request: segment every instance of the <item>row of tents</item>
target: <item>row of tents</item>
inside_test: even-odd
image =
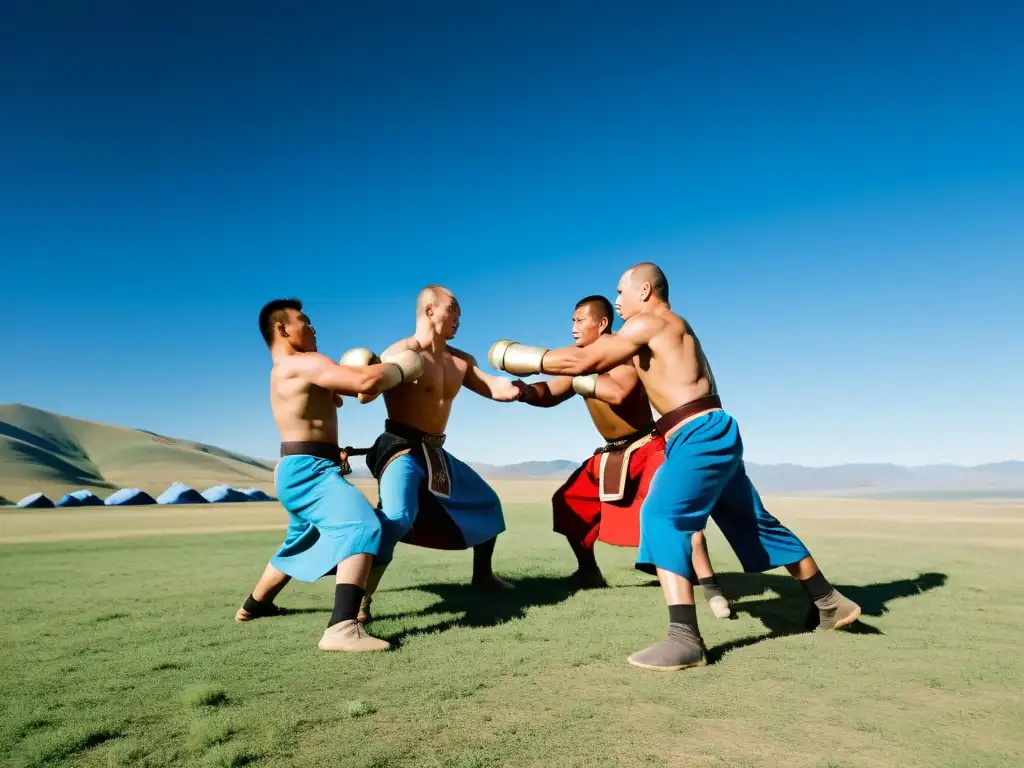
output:
[[[17,502],[16,506],[24,508],[82,507],[87,506],[129,506],[163,504],[186,504],[229,503],[259,501],[271,501],[275,499],[258,488],[238,489],[225,485],[213,486],[200,493],[194,489],[176,481],[155,499],[149,493],[137,488],[128,488],[117,490],[104,500],[90,490],[81,490],[66,494],[55,503],[41,492],[29,495]]]

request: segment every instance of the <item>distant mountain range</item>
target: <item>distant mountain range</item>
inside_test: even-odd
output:
[[[256,458],[198,442],[168,437],[143,430],[111,426],[69,417],[22,405],[0,405],[0,495],[13,500],[37,491],[58,495],[81,488],[96,490],[135,486],[156,495],[176,480],[200,489],[223,483],[273,490],[273,460]],[[760,492],[768,494],[851,496],[899,496],[923,498],[954,497],[1001,497],[1024,498],[1024,461],[1007,461],[976,466],[934,465],[911,467],[883,463],[812,467],[789,464],[747,464],[748,473]],[[530,461],[503,466],[481,463],[470,463],[481,475],[492,479],[557,481],[568,476],[580,462],[564,460]],[[364,459],[352,461],[354,476],[368,477]]]
[[[991,496],[1024,497],[1024,461],[1006,461],[973,466],[943,464],[909,467],[886,463],[849,464],[823,467],[810,467],[793,464],[746,464],[748,474],[759,491],[767,494],[892,496],[949,497],[980,497]],[[471,462],[472,467],[486,477],[509,479],[554,479],[566,477],[579,466],[579,462],[564,460],[531,461],[501,466]]]
[[[808,467],[791,464],[747,464],[748,473],[755,485],[764,492],[775,494],[805,494],[826,493],[830,495],[1002,496],[1015,497],[1024,495],[1024,463],[1017,460],[971,466],[940,464],[911,467],[885,463],[850,464],[825,467]]]

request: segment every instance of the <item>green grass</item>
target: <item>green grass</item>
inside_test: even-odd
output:
[[[332,582],[291,583],[278,602],[298,613],[239,625],[231,620],[280,538],[267,532],[1,546],[0,763],[5,766],[414,766],[454,768],[597,766],[930,766],[1017,766],[1024,761],[1021,691],[1024,686],[1024,590],[1020,546],[957,545],[953,540],[913,539],[906,531],[931,532],[927,518],[914,526],[858,521],[856,538],[827,518],[793,523],[832,579],[865,607],[864,619],[849,632],[810,635],[799,630],[805,607],[798,586],[780,572],[744,576],[715,528],[708,529],[712,557],[734,605],[735,620],[715,621],[702,603],[698,615],[713,661],[707,668],[663,675],[626,665],[627,655],[663,637],[666,617],[659,590],[632,569],[633,551],[601,546],[598,557],[613,588],[575,593],[562,578],[574,565],[565,541],[552,533],[544,505],[508,505],[509,531],[498,541],[495,570],[520,584],[514,594],[479,596],[468,585],[471,554],[430,551],[403,546],[374,603],[373,633],[395,642],[398,650],[381,654],[325,654],[315,648],[330,612]],[[978,536],[1005,539],[1020,535],[1012,524],[968,526]]]

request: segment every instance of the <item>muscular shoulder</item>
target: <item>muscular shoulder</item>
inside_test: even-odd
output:
[[[447,351],[451,354],[453,358],[457,358],[464,361],[475,363],[475,357],[469,353],[450,345],[446,345]]]
[[[617,333],[624,338],[639,344],[646,344],[666,328],[666,319],[658,315],[643,313],[632,316],[626,321]]]
[[[305,352],[290,355],[275,364],[275,369],[280,375],[289,376],[303,375],[334,362],[320,352]]]
[[[393,355],[405,351],[412,351],[421,352],[420,347],[413,337],[406,337],[398,340],[385,349],[382,355]]]
[[[476,358],[471,354],[450,345],[446,345],[446,349],[451,356],[453,360],[460,369],[466,369],[477,366]]]

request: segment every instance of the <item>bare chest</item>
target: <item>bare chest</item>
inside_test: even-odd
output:
[[[423,353],[424,373],[414,384],[415,388],[423,394],[435,399],[449,400],[454,398],[461,388],[466,372],[465,365],[460,361],[449,354],[445,354],[436,356],[429,353]]]

